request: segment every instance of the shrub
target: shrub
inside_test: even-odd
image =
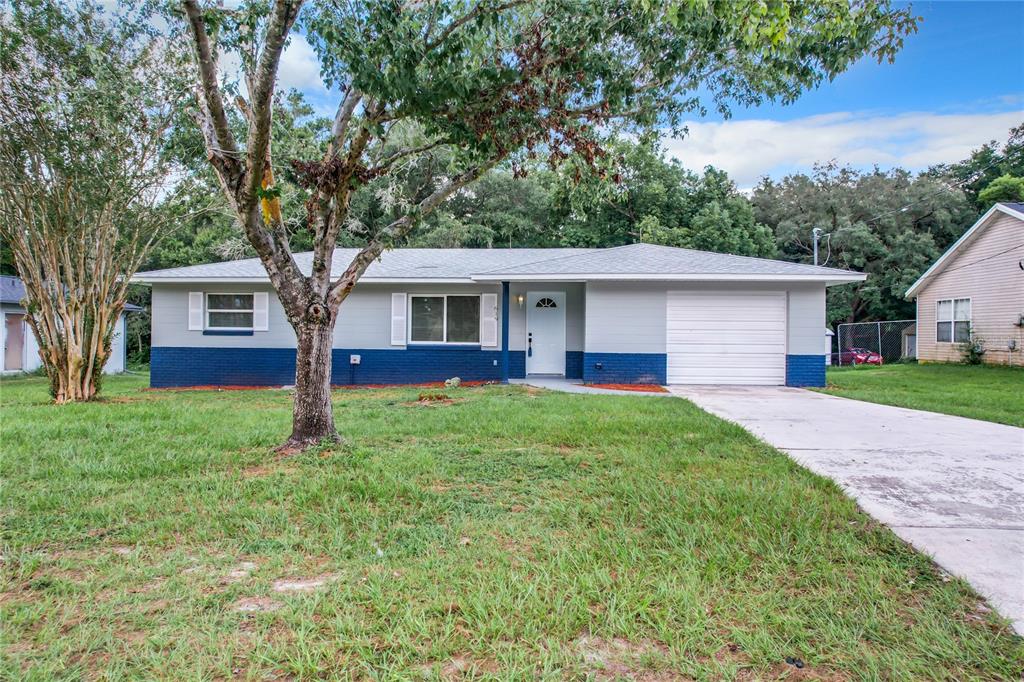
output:
[[[983,339],[970,330],[969,340],[960,344],[960,351],[963,364],[971,365],[980,365],[983,361],[983,356],[985,352],[985,343]]]

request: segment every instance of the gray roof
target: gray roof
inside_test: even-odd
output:
[[[386,252],[368,268],[361,281],[388,280],[493,280],[537,277],[543,275],[589,279],[638,277],[647,279],[709,276],[714,279],[734,276],[750,278],[807,278],[838,281],[862,279],[863,275],[833,268],[824,268],[803,264],[646,244],[599,249],[548,248],[536,249],[397,249]],[[138,273],[135,280],[144,282],[242,280],[267,281],[267,275],[259,259],[254,258]],[[334,254],[332,272],[337,274],[345,269],[358,250],[338,248]],[[307,274],[311,271],[312,252],[294,254],[300,269]]]
[[[387,251],[369,267],[362,279],[469,279],[472,274],[548,258],[587,252],[591,249],[552,248],[494,249],[430,249],[402,248]],[[266,271],[258,258],[247,259],[182,267],[138,273],[135,277],[141,281],[159,281],[165,279],[267,279]],[[338,274],[344,271],[359,250],[352,248],[337,248],[333,254],[332,272]],[[302,272],[308,275],[311,271],[312,252],[303,252],[293,255]]]
[[[552,258],[487,272],[488,275],[623,275],[664,276],[675,275],[742,275],[791,276],[846,277],[854,274],[849,271],[784,261],[749,257],[649,244],[639,243]]]
[[[1024,213],[1024,203],[1018,202],[1001,202],[1006,206],[1020,213]]]
[[[23,283],[18,277],[12,276],[0,276],[0,303],[4,303],[20,305],[22,300],[25,296],[25,288]],[[129,303],[124,306],[125,311],[137,311],[142,310],[142,307]]]
[[[24,297],[25,293],[23,282],[19,278],[11,276],[0,276],[0,303],[6,303],[19,304]]]

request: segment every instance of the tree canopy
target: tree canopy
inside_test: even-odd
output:
[[[867,282],[829,289],[828,323],[873,319],[902,319],[914,316],[913,305],[902,298],[906,288],[972,223],[977,214],[964,192],[951,180],[922,175],[916,177],[904,170],[862,172],[831,162],[816,166],[812,174],[793,174],[777,182],[765,178],[755,189],[751,199],[757,219],[772,227],[782,259],[812,263],[812,229],[821,228],[829,235],[822,245],[821,264],[869,273]]]

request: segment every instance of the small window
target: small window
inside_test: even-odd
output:
[[[212,294],[207,294],[207,328],[214,329],[232,329],[249,330],[253,328],[254,309],[253,300],[253,294]]]
[[[540,308],[557,308],[557,304],[553,299],[545,297],[538,300],[535,307]]]
[[[480,297],[476,295],[463,296],[452,295],[448,296],[411,296],[410,307],[411,316],[410,325],[410,340],[414,343],[479,343],[480,335]]]
[[[936,341],[942,343],[964,343],[970,341],[971,305],[971,298],[938,300],[936,304]]]

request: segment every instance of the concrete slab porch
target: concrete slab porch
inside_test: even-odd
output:
[[[1024,429],[965,418],[834,397],[802,389],[777,387],[669,386],[673,394],[691,400],[705,410],[743,426],[811,470],[835,480],[871,515],[890,526],[899,536],[935,559],[946,570],[967,580],[1024,634]]]

